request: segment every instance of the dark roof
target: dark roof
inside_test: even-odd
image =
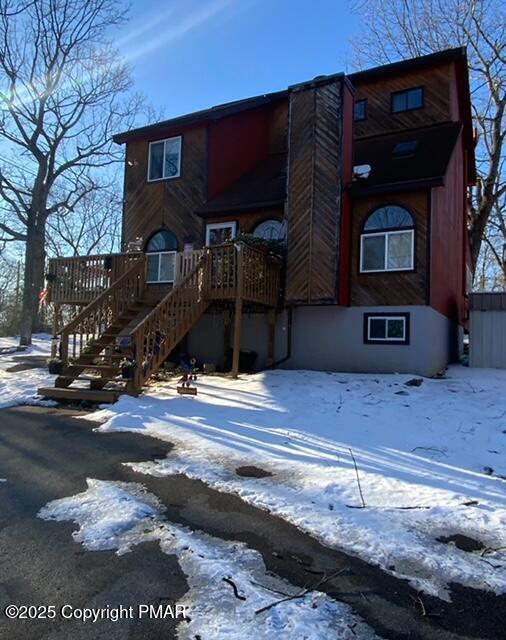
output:
[[[462,127],[462,123],[451,123],[422,129],[401,132],[357,141],[354,147],[354,165],[371,165],[371,171],[368,178],[358,178],[351,187],[352,192],[361,195],[418,186],[435,186],[443,184],[444,177],[456,142]],[[414,154],[397,156],[392,153],[399,143],[416,142]]]
[[[506,311],[506,293],[498,292],[481,292],[477,293],[471,293],[470,298],[470,310],[481,311]]]
[[[246,211],[254,209],[263,209],[283,205],[286,192],[286,175],[287,153],[282,153],[271,154],[251,171],[244,175],[213,199],[209,201],[196,212],[204,218],[217,213]]]
[[[273,93],[257,96],[223,104],[146,126],[117,134],[113,138],[114,142],[121,144],[136,139],[146,139],[164,133],[168,133],[173,129],[178,129],[199,123],[213,121],[251,109],[257,108],[280,100],[288,95],[288,90],[284,90]]]
[[[466,61],[466,49],[463,47],[458,47],[414,58],[407,59],[349,74],[348,77],[353,84],[405,71],[419,69],[458,60],[462,60]]]

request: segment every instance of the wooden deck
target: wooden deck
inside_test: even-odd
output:
[[[233,372],[237,375],[239,358],[242,306],[245,301],[273,309],[279,305],[282,261],[261,250],[237,242],[177,255],[175,281],[171,290],[158,300],[149,295],[150,286],[146,281],[146,257],[141,253],[85,258],[60,258],[50,261],[49,299],[56,305],[70,304],[85,306],[67,325],[56,331],[60,339],[59,352],[64,368],[55,385],[59,389],[51,396],[47,388],[42,390],[46,396],[63,398],[67,389],[69,397],[75,398],[79,390],[67,388],[76,380],[83,381],[82,374],[93,373],[89,389],[98,390],[111,383],[115,385],[115,393],[127,392],[137,394],[147,379],[157,371],[172,351],[213,301],[235,301],[235,319]],[[136,363],[134,377],[126,382],[120,378],[120,357],[116,349],[119,340],[126,349],[122,351]]]

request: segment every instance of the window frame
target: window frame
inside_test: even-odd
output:
[[[391,92],[390,97],[390,112],[394,115],[411,111],[414,111],[425,107],[425,88],[423,84],[418,86],[412,87],[405,89],[399,91]],[[421,90],[421,105],[414,107],[408,107],[408,96],[409,92]],[[401,95],[402,94],[406,94],[406,108],[399,110],[394,110],[394,97]]]
[[[401,228],[382,230],[375,232],[366,232],[362,231],[360,239],[359,272],[362,274],[400,272],[413,272],[415,269],[415,227],[401,227]],[[388,236],[401,234],[402,233],[407,233],[411,234],[411,246],[410,267],[388,268]],[[364,251],[364,238],[371,237],[374,236],[385,236],[385,248],[384,269],[364,269],[363,265]]]
[[[148,156],[147,179],[148,183],[158,182],[164,180],[169,180],[181,177],[182,142],[182,136],[180,135],[178,136],[173,136],[166,138],[150,141],[148,145]],[[163,160],[162,173],[165,166],[165,143],[177,139],[179,142],[178,167],[177,175],[169,176],[163,176],[159,178],[150,178],[151,158],[151,149],[152,145],[157,144],[164,143],[163,152]]]
[[[364,122],[367,118],[368,101],[366,97],[362,99],[354,101],[354,122]],[[361,118],[357,118],[355,109],[357,104],[364,104],[364,116]]]
[[[215,230],[228,228],[232,228],[232,234],[231,239],[235,238],[237,234],[237,221],[228,221],[230,222],[206,223],[205,240],[205,247],[213,246],[217,246],[209,244],[210,236],[210,231]]]
[[[153,256],[158,256],[158,278],[160,278],[161,265],[162,263],[161,256],[166,255],[174,255],[174,278],[171,280],[163,280],[159,279],[155,280],[148,280],[148,274],[146,271],[146,284],[172,284],[175,282],[176,268],[176,261],[177,251],[162,251],[158,252],[150,252],[146,253],[146,257]]]
[[[405,346],[410,344],[410,312],[372,312],[363,314],[363,340],[364,344],[377,345],[401,345]],[[386,338],[370,338],[370,328],[371,320],[386,320]],[[403,320],[404,334],[403,338],[388,338],[388,320]]]

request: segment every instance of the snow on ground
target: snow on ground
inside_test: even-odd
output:
[[[163,439],[176,444],[165,460],[130,464],[135,470],[160,476],[182,473],[201,480],[221,491],[235,493],[250,504],[272,511],[329,545],[362,557],[397,576],[407,578],[415,587],[447,599],[451,581],[500,593],[506,591],[506,553],[492,550],[506,546],[506,481],[496,475],[506,475],[506,371],[480,370],[451,366],[446,379],[425,379],[419,387],[404,385],[412,376],[345,374],[302,371],[274,371],[233,379],[218,377],[200,377],[197,397],[178,397],[174,383],[161,383],[139,398],[123,396],[116,405],[88,417],[103,420],[102,431],[130,430]],[[458,533],[480,540],[487,548],[484,554],[467,552],[435,539]],[[240,465],[256,465],[275,475],[262,479],[239,477],[234,470]],[[362,506],[353,458],[356,462],[366,508],[356,508]]]
[[[303,638],[310,640],[332,639],[347,640],[358,637],[364,640],[376,638],[370,628],[351,612],[348,606],[336,602],[320,592],[314,590],[302,598],[280,604],[262,613],[254,613],[259,609],[284,597],[274,591],[292,595],[301,592],[288,583],[267,573],[261,555],[242,543],[228,542],[166,522],[163,513],[163,508],[156,497],[146,492],[140,484],[112,482],[88,479],[88,490],[76,496],[53,501],[40,511],[39,517],[61,521],[72,520],[80,526],[73,535],[76,542],[81,542],[88,550],[106,550],[117,549],[118,554],[126,553],[135,545],[148,541],[158,541],[163,552],[177,555],[181,567],[187,577],[189,589],[180,603],[189,606],[190,623],[180,622],[177,635],[181,640],[199,637],[221,640],[254,637],[260,640]],[[226,583],[222,578],[231,578],[245,601],[235,597],[232,585]]]
[[[20,353],[14,351],[19,342],[19,338],[13,337],[0,337],[0,349],[12,348],[14,352],[0,354],[0,409],[23,404],[55,404],[44,400],[36,396],[38,386],[53,386],[55,376],[49,375],[46,366],[39,368],[27,369],[23,371],[11,372],[6,370],[21,362],[16,358],[22,358],[26,356],[50,356],[51,342],[51,336],[47,334],[33,334],[33,344]]]

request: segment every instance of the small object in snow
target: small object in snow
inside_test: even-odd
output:
[[[333,504],[329,504],[328,506],[329,510],[332,510],[330,511],[334,510],[334,506]]]
[[[493,475],[494,473],[494,469],[488,466],[486,466],[483,468],[483,472],[487,475]]]
[[[444,544],[453,544],[459,549],[463,551],[471,553],[475,551],[480,551],[486,548],[482,542],[465,535],[461,534],[454,534],[449,536],[441,536],[435,539]]]
[[[260,478],[271,477],[273,474],[270,472],[255,466],[251,465],[244,465],[246,466],[241,466],[235,469],[236,474],[243,477]]]
[[[421,378],[413,378],[403,383],[407,386],[411,386],[418,387],[423,383],[423,379]]]
[[[185,395],[197,395],[197,388],[192,383],[193,380],[196,379],[196,375],[189,373],[185,373],[181,378],[177,387],[177,393]]]
[[[393,393],[395,393],[395,395],[399,395],[406,396],[410,393],[404,390],[401,390]]]

